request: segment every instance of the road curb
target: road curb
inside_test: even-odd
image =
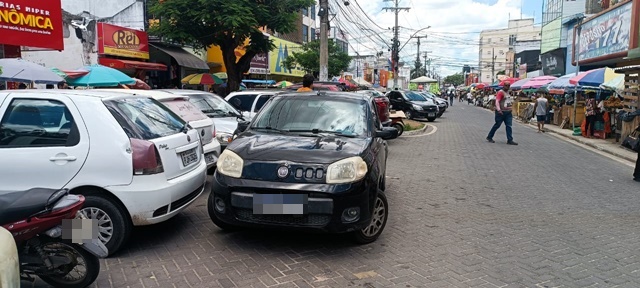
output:
[[[568,135],[554,131],[555,130],[546,129],[545,132],[550,133],[561,136],[563,138],[567,139],[572,140],[581,144],[594,148],[598,150],[617,157],[631,162],[636,162],[636,158],[629,157],[607,148],[596,144],[585,141],[579,137]],[[528,126],[532,128],[537,128],[531,122],[525,123],[523,121],[519,120],[520,123]]]
[[[425,123],[424,122],[424,127],[418,130],[406,131],[404,131],[401,137],[406,136],[410,136],[424,133],[424,132],[431,126]]]

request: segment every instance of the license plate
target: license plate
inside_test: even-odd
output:
[[[194,148],[180,153],[181,159],[182,157],[182,162],[184,166],[187,166],[198,161],[198,157],[196,153],[196,148]]]
[[[253,199],[253,214],[291,215],[298,215],[305,214],[308,202],[308,195],[304,194],[254,194]]]
[[[434,117],[437,115],[434,113],[428,113],[428,117]]]
[[[212,153],[209,153],[205,154],[205,160],[207,164],[208,164],[212,163],[216,161],[216,158],[214,154]]]

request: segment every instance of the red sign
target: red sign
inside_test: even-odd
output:
[[[62,20],[62,12],[60,0],[35,1],[31,0],[2,0],[0,3],[0,36],[0,44],[4,44],[20,46],[26,46],[59,50],[64,50]]]
[[[149,52],[148,37],[146,32],[104,23],[97,23],[98,49],[98,53],[103,54],[144,59],[149,59]]]

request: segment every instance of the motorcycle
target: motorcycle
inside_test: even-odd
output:
[[[404,124],[403,119],[407,118],[403,111],[401,111],[391,110],[390,113],[389,117],[392,121],[390,126],[396,128],[398,131],[398,136],[401,136],[404,131]]]
[[[75,231],[71,232],[65,223],[71,223],[76,230],[76,220],[84,225],[89,219],[80,210],[85,200],[84,196],[69,194],[67,189],[58,190],[39,188],[35,188],[25,191],[12,192],[0,195],[0,225],[9,231],[13,236],[17,246],[20,265],[21,279],[33,281],[35,275],[54,287],[86,287],[93,283],[99,274],[100,268],[99,258],[105,258],[108,254],[108,250],[99,239],[68,239],[77,237]]]

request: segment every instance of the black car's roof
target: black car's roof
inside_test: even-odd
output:
[[[333,97],[343,99],[361,100],[365,100],[369,99],[370,95],[354,93],[349,92],[337,91],[315,91],[313,92],[283,92],[277,95],[277,97],[296,96],[320,97]]]

